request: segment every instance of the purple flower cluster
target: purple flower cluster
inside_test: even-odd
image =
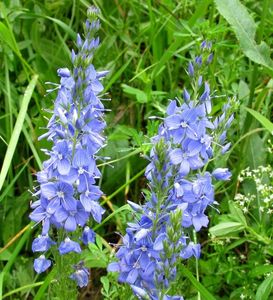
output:
[[[71,71],[66,68],[59,69],[60,83],[57,87],[58,93],[55,101],[53,114],[47,125],[48,131],[41,138],[45,137],[53,143],[53,149],[44,151],[50,158],[43,163],[43,169],[36,174],[39,185],[34,195],[39,199],[30,206],[34,209],[29,218],[38,223],[42,223],[42,234],[33,240],[32,248],[34,252],[47,252],[51,246],[57,243],[50,238],[51,227],[64,230],[66,237],[64,241],[58,241],[58,250],[61,255],[71,252],[81,253],[80,239],[83,244],[94,242],[95,234],[88,226],[84,227],[90,221],[90,215],[96,222],[100,223],[104,210],[98,202],[102,192],[95,182],[101,175],[96,165],[98,151],[104,146],[105,140],[102,134],[106,124],[103,118],[105,110],[99,95],[103,89],[100,79],[105,76],[107,72],[97,72],[91,63],[94,52],[99,44],[99,39],[95,35],[100,25],[97,15],[98,11],[94,8],[90,8],[88,12],[88,19],[85,24],[85,41],[78,34],[77,43],[77,54],[72,49],[72,56],[73,70]],[[76,280],[79,286],[87,285],[88,279],[88,271],[84,268],[77,268],[75,273],[71,275],[72,279]],[[37,273],[43,272],[51,265],[51,261],[45,258],[44,254],[35,260],[34,267]],[[79,231],[78,227],[83,228],[82,237],[77,241],[71,240],[69,233]]]
[[[194,257],[199,258],[201,249],[199,244],[192,243],[190,236],[192,230],[197,231],[208,225],[209,220],[205,212],[207,207],[215,205],[213,180],[228,180],[231,175],[228,169],[218,168],[211,173],[207,171],[207,166],[219,149],[223,154],[228,148],[225,131],[230,125],[231,121],[227,122],[227,111],[225,107],[222,116],[214,118],[210,117],[211,109],[211,94],[209,84],[203,81],[200,71],[203,61],[210,63],[213,54],[209,53],[210,43],[203,42],[201,46],[203,54],[199,56],[189,64],[188,72],[194,87],[192,96],[185,88],[183,93],[184,103],[180,104],[178,100],[171,101],[167,109],[167,115],[160,126],[158,135],[152,139],[154,145],[152,149],[145,175],[149,182],[150,196],[145,204],[141,206],[130,202],[131,207],[139,214],[139,218],[136,222],[128,224],[122,245],[116,254],[118,261],[110,264],[107,270],[119,272],[119,281],[130,284],[135,294],[141,299],[183,299],[183,296],[170,296],[166,294],[176,277],[178,260]]]

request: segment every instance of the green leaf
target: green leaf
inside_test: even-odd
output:
[[[30,290],[35,287],[37,287],[43,285],[44,282],[42,281],[38,282],[25,285],[11,291],[10,291],[7,293],[3,295],[2,299],[4,299],[11,296],[11,295],[16,294],[25,290]]]
[[[100,278],[100,280],[103,285],[103,287],[106,293],[107,293],[108,295],[110,286],[109,279],[105,276],[104,276]]]
[[[82,257],[84,261],[86,266],[92,268],[106,268],[108,264],[108,256],[102,248],[100,250],[99,246],[95,245],[96,244],[89,243],[88,247],[89,249],[89,251],[87,251],[83,252]]]
[[[248,12],[245,6],[241,4],[240,0],[215,0],[217,8],[220,13],[227,21],[232,27],[240,44],[240,46],[245,55],[254,62],[258,64],[262,65],[273,71],[273,62],[270,57],[270,48],[264,41],[258,46],[255,40],[255,35],[257,27],[253,19]]]
[[[231,218],[238,222],[247,226],[247,222],[245,217],[242,211],[233,201],[229,201],[229,206],[230,214]]]
[[[2,270],[0,274],[0,299],[2,299],[3,286],[4,280],[5,275],[9,272],[16,259],[25,243],[27,241],[32,230],[31,226],[33,225],[33,222],[30,222],[27,229],[24,233],[22,237],[20,239],[10,257],[7,263]]]
[[[96,242],[98,249],[102,251],[102,240],[100,236],[98,235],[96,235]]]
[[[57,272],[56,266],[55,268],[53,268],[47,276],[34,298],[34,300],[38,300],[45,299],[45,294],[48,287],[54,278]]]
[[[98,228],[100,228],[103,224],[107,222],[112,218],[121,212],[125,210],[127,210],[131,211],[132,210],[129,204],[126,204],[122,206],[117,209],[112,213],[104,219],[103,219],[101,223],[96,225],[93,229],[94,229],[94,231],[98,230]]]
[[[202,297],[202,299],[211,300],[215,300],[215,299],[211,293],[198,281],[196,279],[190,271],[184,266],[182,266],[182,271],[185,276],[189,279],[194,286],[200,293]]]
[[[11,252],[7,249],[5,251],[0,254],[0,260],[3,261],[7,261],[9,260],[11,256]],[[1,248],[0,248],[1,251],[3,249]]]
[[[60,20],[49,16],[44,16],[42,15],[40,16],[50,20],[54,22],[58,25],[66,32],[71,36],[73,40],[75,40],[77,35],[76,34],[69,26]]]
[[[1,202],[8,194],[10,190],[14,187],[15,183],[22,173],[28,164],[28,163],[29,162],[25,163],[23,167],[17,172],[16,176],[14,176],[14,177],[9,184],[5,189],[0,196],[0,204]]]
[[[34,75],[31,81],[25,91],[23,98],[22,103],[17,119],[14,129],[11,136],[2,167],[0,177],[0,190],[2,189],[4,182],[10,166],[14,153],[24,122],[27,111],[28,105],[32,95],[38,79],[38,75]]]
[[[267,300],[273,287],[273,274],[270,275],[270,276],[266,278],[258,288],[255,298],[255,300]]]
[[[239,222],[223,222],[221,223],[216,225],[209,229],[210,233],[215,236],[223,236],[228,234],[237,232],[241,231],[245,228],[244,224],[243,224]]]
[[[269,273],[273,271],[273,265],[261,265],[263,266],[258,266],[251,270],[249,274],[250,277],[257,277],[262,275],[266,275],[264,274]]]
[[[266,164],[266,152],[264,142],[262,138],[260,137],[258,133],[255,133],[248,138],[247,143],[247,148],[248,150],[246,154],[245,152],[245,157],[247,165],[252,169],[256,169],[258,166]],[[250,181],[249,185],[254,185]]]
[[[256,118],[258,122],[260,122],[262,126],[266,129],[272,134],[273,134],[273,123],[271,122],[265,117],[258,112],[252,109],[245,107],[245,108],[250,114]]]
[[[0,23],[0,40],[4,43],[8,44],[11,49],[15,52],[17,53],[17,47],[15,43],[14,42],[12,34],[11,34],[9,29],[6,26],[6,25],[1,22]]]
[[[224,252],[225,250],[225,254],[226,253],[235,248],[236,248],[242,244],[250,240],[247,238],[243,238],[238,240],[237,240],[233,242],[229,245],[226,247],[225,248]]]
[[[124,92],[130,95],[134,95],[139,103],[147,103],[148,101],[148,99],[146,93],[136,88],[131,87],[125,84],[120,85],[122,86]]]
[[[117,81],[126,69],[128,67],[132,60],[132,56],[123,66],[122,64],[122,67],[114,72],[114,74],[111,74],[109,81],[106,86],[104,90],[104,92],[108,91],[113,84],[114,83]]]

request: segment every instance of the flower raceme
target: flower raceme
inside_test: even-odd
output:
[[[105,210],[99,205],[98,201],[102,193],[96,182],[101,175],[96,165],[97,153],[106,144],[102,133],[106,125],[103,119],[105,109],[99,95],[103,89],[100,79],[105,76],[108,72],[97,72],[91,62],[94,52],[99,44],[99,39],[95,35],[100,26],[97,16],[98,12],[97,8],[89,8],[88,13],[88,19],[85,24],[84,41],[79,34],[76,42],[78,53],[72,52],[73,69],[59,69],[60,83],[57,87],[58,92],[52,116],[47,125],[48,130],[41,138],[46,138],[53,143],[52,149],[44,151],[50,158],[43,163],[43,169],[36,174],[39,185],[34,195],[39,199],[30,206],[34,209],[30,216],[31,220],[42,224],[42,234],[33,240],[32,251],[44,253],[57,243],[50,236],[53,227],[64,232],[64,240],[58,240],[57,245],[60,256],[72,252],[81,253],[80,240],[84,245],[94,241],[96,233],[86,225],[91,222],[90,218],[99,223]],[[82,287],[88,283],[88,269],[82,267],[76,267],[76,271],[70,277]],[[34,261],[34,268],[38,274],[43,272],[52,264],[43,254]],[[79,227],[83,229],[82,237],[78,237]],[[72,240],[71,234],[77,231],[72,237],[77,240]]]
[[[228,116],[229,106],[224,106],[222,115],[213,119],[210,115],[212,107],[210,87],[208,83],[203,81],[201,71],[204,63],[209,64],[213,56],[209,51],[212,45],[206,41],[201,44],[202,54],[189,64],[188,72],[194,91],[190,94],[185,88],[183,93],[184,101],[182,105],[178,99],[171,101],[166,110],[166,116],[159,128],[158,135],[152,138],[153,146],[149,158],[150,162],[145,173],[150,189],[150,193],[144,206],[128,202],[139,217],[133,223],[129,223],[122,244],[116,254],[118,261],[110,264],[107,270],[119,272],[119,281],[127,283],[131,286],[134,293],[141,299],[183,299],[183,296],[174,296],[168,295],[172,283],[176,278],[177,267],[180,260],[192,257],[199,258],[201,249],[200,245],[191,241],[193,232],[207,226],[209,221],[206,213],[207,207],[217,204],[214,198],[214,180],[229,180],[231,175],[227,168],[217,168],[211,173],[207,171],[211,160],[217,156],[217,152],[223,153],[228,150],[229,145],[226,141],[226,132],[233,118]]]

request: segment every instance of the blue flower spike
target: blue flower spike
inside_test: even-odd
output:
[[[183,296],[167,294],[171,285],[176,279],[177,266],[181,261],[192,257],[198,259],[201,254],[201,245],[193,241],[195,233],[208,226],[209,219],[205,212],[209,206],[213,207],[216,203],[214,196],[214,180],[229,180],[231,175],[227,168],[217,168],[210,173],[207,167],[213,157],[228,150],[230,144],[226,142],[226,131],[234,117],[229,115],[229,105],[224,106],[222,115],[213,119],[210,115],[212,108],[212,98],[210,84],[204,80],[201,72],[205,62],[211,61],[211,44],[208,40],[201,43],[201,55],[196,56],[195,60],[188,65],[188,75],[194,88],[191,94],[185,87],[182,92],[183,99],[172,100],[166,110],[166,116],[159,127],[158,135],[151,139],[153,144],[145,174],[150,188],[150,195],[142,206],[128,202],[138,216],[136,221],[128,224],[122,244],[116,254],[117,261],[111,263],[108,267],[108,272],[119,272],[119,281],[129,284],[136,296],[140,299],[178,299],[183,300]]]
[[[42,170],[37,173],[38,186],[34,195],[38,199],[30,206],[34,209],[30,215],[31,220],[42,225],[42,234],[34,239],[32,246],[34,252],[46,252],[52,247],[57,247],[61,256],[71,252],[81,253],[81,245],[70,237],[86,245],[95,241],[95,232],[88,227],[94,222],[100,223],[104,210],[99,203],[102,192],[97,184],[97,180],[101,175],[96,165],[98,151],[105,146],[106,141],[103,132],[106,125],[104,118],[105,109],[100,95],[103,90],[102,79],[108,73],[104,71],[97,71],[92,63],[94,54],[99,45],[99,39],[96,35],[100,27],[100,22],[98,18],[99,10],[92,6],[87,13],[88,18],[84,25],[84,36],[77,34],[76,50],[72,50],[71,57],[73,69],[61,68],[56,71],[61,80],[57,87],[57,94],[54,104],[53,113],[47,125],[47,132],[39,138],[45,138],[53,143],[52,149],[44,152],[50,157],[43,164]],[[88,270],[83,267],[75,271],[70,277],[77,282],[80,287],[88,285]],[[42,255],[34,261],[34,268],[37,273],[44,272],[52,263]],[[52,231],[55,227],[61,236],[67,236],[63,242],[57,235],[58,242],[54,242]],[[56,90],[51,88],[48,92]]]

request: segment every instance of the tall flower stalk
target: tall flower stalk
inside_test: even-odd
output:
[[[45,271],[54,263],[58,270],[57,284],[63,284],[68,276],[81,287],[88,285],[89,270],[80,262],[71,267],[69,261],[78,261],[77,254],[81,252],[81,246],[90,242],[94,242],[95,234],[91,228],[93,221],[100,223],[104,212],[98,201],[101,196],[102,192],[96,182],[101,175],[96,165],[96,161],[99,157],[98,153],[105,143],[105,139],[102,134],[106,124],[103,118],[105,110],[99,95],[104,90],[100,80],[108,72],[97,72],[92,63],[94,53],[99,44],[99,39],[96,35],[100,27],[98,16],[99,11],[92,6],[87,13],[88,18],[84,25],[84,36],[77,35],[76,52],[72,50],[71,58],[73,66],[72,70],[65,68],[59,69],[60,82],[57,86],[57,93],[52,114],[47,126],[47,132],[39,138],[46,138],[53,143],[51,150],[44,150],[49,157],[43,164],[43,169],[37,173],[38,186],[35,191],[34,196],[38,199],[30,206],[34,209],[29,219],[42,224],[42,233],[34,239],[32,246],[33,251],[41,254],[34,262],[34,269],[38,274]],[[54,256],[54,262],[49,257],[48,250],[52,248]],[[62,295],[58,295],[61,299],[65,298],[65,291],[69,288],[65,287],[61,291]]]
[[[208,42],[202,42],[201,47],[201,54],[188,64],[188,72],[192,85],[192,93],[184,88],[182,101],[178,99],[171,101],[166,110],[166,116],[159,128],[158,135],[152,139],[153,146],[149,158],[150,162],[146,170],[146,176],[150,190],[150,196],[148,196],[144,205],[129,203],[138,214],[138,218],[133,223],[129,223],[121,246],[116,254],[118,261],[110,264],[107,270],[119,272],[119,281],[128,283],[139,299],[172,300],[184,299],[181,295],[172,295],[172,284],[176,279],[177,267],[180,262],[191,257],[199,258],[201,250],[200,244],[194,242],[196,232],[207,226],[209,221],[206,211],[208,206],[214,207],[217,203],[214,198],[214,180],[228,180],[231,175],[227,168],[218,168],[209,173],[210,163],[219,153],[225,153],[231,145],[226,142],[226,131],[234,116],[229,117],[230,106],[225,104],[222,115],[213,119],[210,115],[212,106],[210,86],[202,77],[203,67],[210,63],[213,57],[210,51],[212,45]]]

